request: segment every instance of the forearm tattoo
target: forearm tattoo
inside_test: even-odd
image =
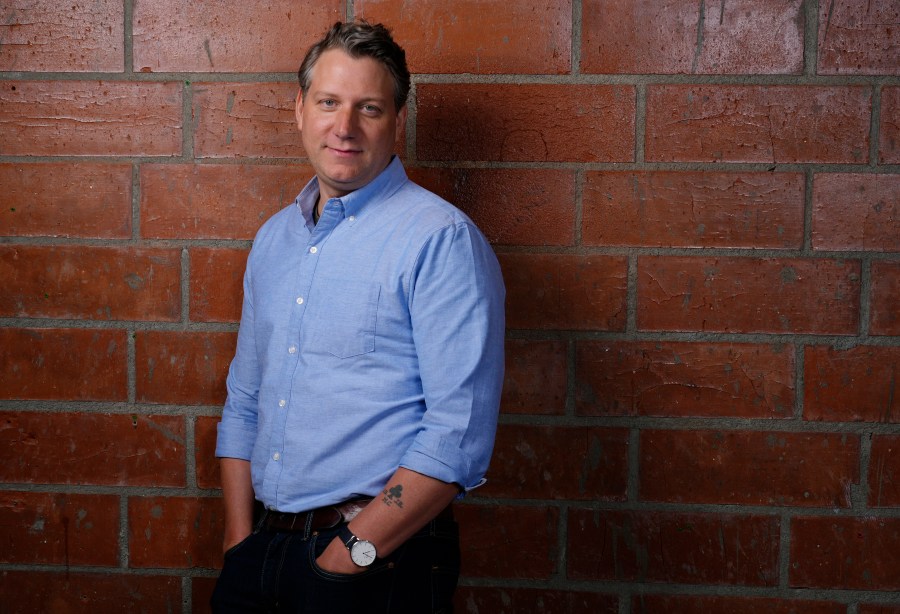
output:
[[[403,487],[400,483],[388,489],[387,487],[382,493],[383,495],[382,502],[388,506],[396,506],[399,508],[403,507],[402,495]]]

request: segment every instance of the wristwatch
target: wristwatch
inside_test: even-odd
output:
[[[354,564],[361,567],[367,567],[373,563],[378,555],[375,546],[369,541],[360,539],[351,532],[348,525],[343,525],[338,532],[338,536],[350,552],[351,558]]]

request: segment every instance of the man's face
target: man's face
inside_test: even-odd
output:
[[[401,127],[406,120],[406,106],[398,114],[393,99],[393,84],[389,71],[376,60],[368,57],[353,58],[338,48],[323,52],[312,69],[307,95],[298,94],[295,109],[298,126],[307,155],[318,176],[322,202],[330,198],[343,196],[368,184],[388,165]]]

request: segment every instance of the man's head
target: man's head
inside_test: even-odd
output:
[[[310,86],[312,70],[324,51],[338,49],[355,59],[366,57],[374,59],[384,66],[390,74],[393,81],[395,111],[399,112],[406,104],[410,86],[410,74],[407,67],[405,52],[392,38],[389,30],[381,24],[373,25],[363,21],[359,22],[335,23],[324,37],[310,48],[300,66],[298,77],[301,93],[305,96]]]
[[[301,88],[296,100],[295,113],[304,148],[318,178],[321,202],[345,195],[368,184],[388,166],[407,115],[406,98],[409,88],[409,74],[406,68],[404,52],[391,38],[387,29],[380,25],[337,23],[323,40],[312,47],[304,60],[299,73]]]

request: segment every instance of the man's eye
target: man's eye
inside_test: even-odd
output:
[[[335,101],[331,99],[325,99],[327,100],[322,100],[320,104],[325,107],[332,107],[336,105]]]
[[[379,113],[380,109],[376,106],[372,105],[364,105],[363,109],[366,113],[375,114]]]

